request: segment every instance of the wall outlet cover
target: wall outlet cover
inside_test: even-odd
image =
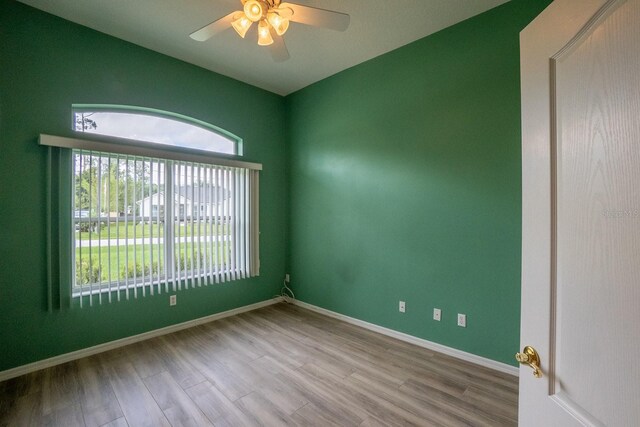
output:
[[[457,325],[461,327],[466,327],[466,316],[467,315],[458,313],[457,320]]]
[[[434,308],[433,311],[433,319],[436,321],[441,321],[441,309],[438,308]]]
[[[171,295],[170,298],[170,306],[175,306],[177,303],[177,295]]]
[[[405,301],[399,301],[399,310],[401,313],[405,313],[406,309],[405,305]]]

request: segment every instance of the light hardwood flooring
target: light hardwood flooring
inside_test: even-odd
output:
[[[517,424],[517,381],[514,377],[408,344],[298,307],[282,303],[57,366],[0,383],[0,426],[58,425],[63,426],[224,426],[283,425],[326,426],[465,425],[492,426]]]

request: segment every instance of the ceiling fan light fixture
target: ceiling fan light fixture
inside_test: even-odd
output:
[[[244,5],[244,12],[247,18],[254,22],[256,22],[264,18],[265,15],[268,8],[263,1],[257,0],[248,0]]]
[[[285,34],[288,29],[289,25],[289,20],[280,16],[278,13],[272,12],[267,13],[267,19],[278,35],[281,36]]]
[[[245,38],[247,32],[251,26],[253,22],[249,19],[242,12],[239,18],[232,22],[232,26],[237,33],[243,38]]]
[[[242,10],[232,12],[206,25],[190,34],[191,39],[203,42],[232,26],[241,38],[245,38],[254,22],[258,24],[258,46],[272,46],[268,50],[275,62],[285,61],[290,58],[283,36],[287,32],[291,22],[326,28],[338,31],[344,31],[349,27],[350,16],[344,13],[293,3],[283,2],[283,0],[239,0],[242,4]]]
[[[258,31],[258,45],[263,46],[268,46],[274,43],[273,37],[271,36],[270,25],[266,20],[262,20],[259,24]]]

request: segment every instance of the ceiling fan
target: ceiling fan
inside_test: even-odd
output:
[[[217,34],[231,27],[244,39],[253,23],[258,23],[258,46],[269,46],[271,55],[276,62],[281,62],[290,58],[289,53],[282,37],[286,33],[290,22],[293,22],[340,31],[344,31],[348,28],[350,21],[350,16],[343,13],[291,3],[283,2],[279,0],[240,0],[243,5],[243,10],[233,12],[213,22],[190,34],[191,38],[198,41],[205,41]]]

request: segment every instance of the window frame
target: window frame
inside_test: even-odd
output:
[[[195,163],[248,169],[258,171],[262,171],[262,164],[233,159],[235,156],[189,148],[174,147],[150,142],[102,135],[78,132],[84,138],[56,136],[42,133],[39,137],[39,145],[48,146],[50,151],[49,156],[51,161],[51,149],[62,148],[58,156],[59,168],[57,175],[61,194],[53,198],[54,164],[48,165],[47,170],[50,181],[47,198],[51,204],[54,198],[58,199],[60,205],[47,214],[52,224],[48,224],[48,251],[50,259],[57,252],[58,263],[51,261],[48,270],[48,296],[54,299],[54,292],[50,289],[57,280],[53,277],[56,272],[60,274],[59,283],[69,283],[69,297],[72,302],[98,294],[124,291],[124,289],[110,288],[108,283],[103,282],[85,285],[84,291],[75,291],[73,285],[75,281],[74,268],[75,258],[73,194],[73,186],[74,178],[71,164],[73,160],[72,150],[81,150],[116,155],[150,157],[164,160],[168,163],[174,161]],[[256,208],[254,224],[256,236],[255,247],[250,249],[255,254],[252,263],[255,272],[252,276],[259,276],[259,208]],[[54,219],[54,210],[59,211],[57,234],[61,237],[57,249],[54,244],[55,238],[50,237]],[[131,284],[132,288],[145,286],[144,282],[136,280],[135,284]],[[167,278],[154,280],[153,284],[159,285],[165,282]],[[188,277],[189,282],[195,280],[195,274]],[[258,194],[256,194],[255,206],[258,206]],[[69,237],[68,241],[64,238],[65,234]],[[207,273],[200,273],[200,278]],[[59,298],[63,297],[62,290]],[[256,186],[256,193],[260,190]],[[65,198],[68,202],[64,203]]]

